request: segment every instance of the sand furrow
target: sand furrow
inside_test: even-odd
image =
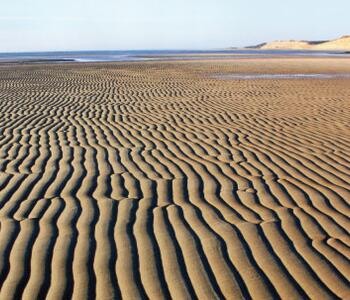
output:
[[[213,76],[220,74],[304,73],[350,72],[350,63],[342,58],[316,58],[270,59],[266,58],[217,61],[176,61],[121,63],[41,64],[0,64],[0,299],[242,299],[346,299],[350,297],[350,219],[350,190],[349,79],[276,79],[232,80]]]

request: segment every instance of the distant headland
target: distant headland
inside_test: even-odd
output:
[[[350,51],[350,35],[345,35],[340,38],[332,40],[315,41],[295,40],[280,40],[267,43],[263,43],[253,46],[249,46],[245,48],[251,49],[274,50],[318,50],[322,51],[326,50],[331,51]]]

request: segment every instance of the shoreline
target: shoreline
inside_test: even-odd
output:
[[[111,62],[144,61],[155,60],[159,61],[164,60],[197,60],[214,59],[221,60],[233,58],[239,59],[244,58],[257,58],[292,57],[348,57],[348,53],[344,52],[320,51],[279,50],[233,49],[222,49],[224,50],[202,51],[187,51],[182,52],[170,51],[149,51],[111,52],[98,51],[87,54],[83,52],[78,52],[74,53],[70,52],[65,53],[57,52],[57,57],[53,57],[54,53],[40,53],[18,54],[14,53],[0,54],[0,63],[14,64],[19,63],[49,63],[72,62],[76,63],[95,62]]]

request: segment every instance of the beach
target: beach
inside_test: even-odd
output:
[[[0,299],[6,299],[327,299],[350,298],[350,256],[350,104],[350,59],[342,57],[253,57],[239,58],[164,61],[78,63],[0,64]],[[305,74],[309,76],[279,76],[283,74]]]

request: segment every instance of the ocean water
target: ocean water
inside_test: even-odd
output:
[[[179,60],[188,59],[186,60],[216,59],[254,57],[258,57],[262,56],[266,57],[285,56],[346,56],[350,57],[349,55],[339,52],[302,51],[272,50],[252,50],[254,49],[240,50],[233,49],[231,50],[152,50],[118,51],[79,51],[57,52],[39,52],[17,53],[0,53],[0,62],[23,62],[28,61],[40,63],[44,61],[59,62],[102,62],[125,61],[159,60]]]

